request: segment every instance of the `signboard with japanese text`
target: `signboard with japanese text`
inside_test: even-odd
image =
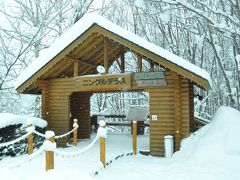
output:
[[[140,72],[134,73],[134,77],[136,81],[138,87],[139,86],[163,86],[167,85],[167,83],[164,72],[162,71],[158,71],[160,72]]]
[[[154,79],[152,80],[139,80],[135,82],[137,82],[137,86],[163,86],[167,85],[166,80],[167,79]]]
[[[160,79],[165,79],[165,75],[163,71],[159,71],[157,72],[140,72],[134,73],[135,80],[145,80]]]
[[[78,82],[81,90],[87,90],[92,91],[101,90],[105,91],[110,90],[127,90],[131,88],[131,74],[111,74],[107,75],[98,75],[82,76],[77,79]]]
[[[147,119],[149,112],[149,108],[145,106],[141,106],[135,105],[136,106],[131,106],[129,107],[129,111],[128,111],[126,119],[130,121],[143,121],[147,120]]]

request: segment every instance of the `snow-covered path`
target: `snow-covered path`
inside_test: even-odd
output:
[[[97,143],[87,152],[83,156],[71,158],[58,156],[55,157],[55,169],[51,171],[45,172],[45,159],[43,154],[24,164],[18,168],[6,168],[6,166],[17,161],[24,157],[8,158],[0,161],[0,178],[14,180],[69,180],[78,179],[89,180],[93,179],[100,180],[130,180],[134,179],[143,180],[156,180],[160,179],[167,180],[240,180],[240,143],[239,139],[240,135],[240,112],[232,108],[224,107],[218,110],[212,122],[201,129],[182,142],[181,150],[175,153],[172,158],[167,159],[159,157],[146,156],[139,154],[135,156],[125,156],[114,161],[105,169],[101,169],[101,164],[99,161],[99,144]],[[112,134],[110,133],[107,138],[107,143],[106,147],[107,153],[107,161],[114,159],[119,155],[132,152],[132,139],[130,134]],[[138,150],[147,150],[149,147],[149,141],[148,136],[138,136]],[[87,140],[85,141],[79,141],[79,147],[73,148],[60,149],[66,151],[72,151],[82,149],[92,141]],[[98,175],[92,175],[98,170]]]
[[[62,180],[67,179],[69,175],[83,176],[83,174],[92,175],[101,168],[101,164],[99,160],[99,145],[97,142],[92,148],[81,156],[72,158],[65,157],[59,156],[55,156],[55,170],[49,173],[45,173],[45,160],[44,153],[35,158],[29,162],[24,164],[19,167],[9,168],[11,169],[6,168],[6,165],[10,165],[15,163],[22,159],[26,155],[18,157],[12,158],[7,158],[1,161],[0,162],[0,174],[4,177],[10,177],[11,180],[20,179],[29,180],[34,177],[34,180],[46,178],[48,179],[57,177]],[[127,153],[132,152],[132,140],[130,134],[108,134],[106,145],[106,155],[107,161],[114,159],[118,155]],[[149,138],[147,134],[143,136],[138,136],[138,150],[147,150],[149,147]],[[91,140],[80,140],[77,148],[71,147],[60,150],[67,151],[75,151],[81,149],[89,144],[93,140],[95,136],[92,136]]]
[[[114,160],[116,156],[133,151],[132,150],[131,142],[131,134],[109,134],[107,140],[107,157],[108,161],[113,159],[112,163],[104,169],[101,168],[101,164],[99,162],[99,147],[98,143],[81,157],[69,158],[58,156],[55,157],[55,170],[45,173],[45,158],[43,154],[17,168],[5,169],[6,164],[10,164],[18,161],[23,157],[12,158],[8,158],[0,162],[0,171],[1,177],[7,178],[11,180],[43,180],[53,179],[62,180],[71,180],[75,177],[79,177],[79,179],[92,179],[90,178],[101,180],[126,180],[130,179],[147,180],[155,180],[159,179],[170,180],[174,179],[183,180],[236,180],[240,178],[240,173],[238,173],[238,165],[235,170],[233,169],[229,169],[228,165],[224,166],[220,165],[212,165],[206,164],[206,166],[195,165],[194,162],[187,163],[174,160],[157,157],[147,156],[139,154],[136,156],[125,156],[116,160]],[[148,149],[148,136],[138,136],[138,150],[144,150]],[[78,141],[80,142],[77,148],[73,148],[61,149],[67,151],[74,151],[74,149],[80,149],[88,145],[91,140]],[[99,175],[92,175],[98,170]]]

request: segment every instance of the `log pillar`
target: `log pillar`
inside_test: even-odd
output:
[[[175,81],[174,99],[175,111],[175,149],[176,151],[180,149],[181,133],[181,104],[180,87],[180,80],[179,76],[176,76]]]

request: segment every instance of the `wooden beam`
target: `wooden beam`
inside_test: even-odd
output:
[[[136,54],[137,58],[138,72],[142,72],[142,56],[138,54]]]
[[[117,62],[119,69],[121,69],[121,65],[118,57],[115,61]]]
[[[41,76],[44,74],[60,60],[65,56],[84,40],[96,31],[94,29],[96,28],[91,28],[74,41],[62,51],[45,65],[44,67],[37,71],[37,72],[21,85],[17,88],[17,92],[19,93],[23,93],[25,89],[31,85],[32,84]]]
[[[115,50],[114,47],[110,48],[111,49],[108,53],[108,54],[110,58],[109,61],[111,65],[113,63],[115,59],[119,58],[121,53],[121,50],[117,50],[119,49],[117,47]],[[103,56],[103,54],[99,54],[98,56],[93,59],[93,61],[97,63],[97,64],[101,64],[101,60]],[[86,68],[85,70],[80,73],[83,74],[83,75],[87,73],[91,68]]]
[[[123,52],[120,57],[121,62],[121,66],[120,67],[121,73],[124,73],[125,71],[125,52]]]
[[[74,64],[74,77],[78,77],[79,73],[78,74],[79,61],[75,61]]]
[[[100,39],[98,35],[96,34],[98,33],[94,33],[88,37],[83,42],[70,52],[70,56],[74,57],[78,57],[78,55],[83,53],[84,51],[85,53],[85,49],[86,49],[90,46],[94,46],[97,40]]]
[[[104,63],[105,73],[107,74],[109,70],[108,55],[108,42],[106,38],[104,38]]]
[[[97,67],[97,65],[83,61],[80,59],[74,58],[69,56],[65,56],[65,59],[70,60],[74,62],[78,61],[79,64],[81,64],[93,67]]]
[[[176,75],[176,78],[174,84],[175,82],[174,96],[175,112],[175,149],[176,151],[180,149],[181,133],[181,104],[180,87],[181,89],[180,84],[180,80],[179,76]]]
[[[150,62],[150,71],[154,71],[154,62]]]
[[[95,43],[98,42],[97,44],[90,46],[83,51],[80,52],[78,56],[74,56],[77,57],[81,58],[79,59],[84,59],[84,60],[88,59],[95,54],[97,53],[100,49],[103,55],[103,47],[104,49],[103,43],[104,41],[102,37],[101,39],[97,39]]]
[[[51,74],[50,72],[50,78],[54,78],[58,77],[69,68],[73,65],[74,62],[68,61],[70,60],[65,60],[64,62],[66,63],[62,63],[60,67],[60,65],[53,69],[52,72]]]
[[[202,88],[207,91],[211,89],[211,87],[208,81],[200,76],[181,67],[158,55],[151,52],[151,51],[144,48],[132,42],[125,39],[120,36],[109,31],[108,30],[96,25],[95,27],[96,31],[107,36],[108,38],[115,39],[113,40],[132,50],[133,51],[137,52],[141,52],[141,53],[144,57],[148,57],[150,59],[154,59],[155,62],[158,63],[164,67],[165,67],[172,70],[173,71],[178,73],[184,77],[191,80],[195,82]]]

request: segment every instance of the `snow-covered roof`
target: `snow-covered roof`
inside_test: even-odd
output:
[[[36,73],[40,70],[55,57],[75,40],[81,36],[85,32],[94,25],[97,25],[133,43],[165,59],[171,63],[176,65],[190,72],[194,75],[198,76],[202,78],[208,82],[210,89],[212,82],[209,73],[199,67],[176,55],[148,41],[142,38],[135,34],[130,32],[115,24],[101,16],[93,14],[86,14],[75,24],[65,33],[60,37],[47,49],[42,52],[40,52],[40,56],[36,59],[21,73],[16,82],[15,87],[17,89],[32,77]]]
[[[0,129],[12,125],[16,125],[21,124],[25,127],[30,124],[43,128],[47,126],[47,122],[44,120],[39,118],[27,116],[25,115],[19,115],[8,113],[0,113]]]

